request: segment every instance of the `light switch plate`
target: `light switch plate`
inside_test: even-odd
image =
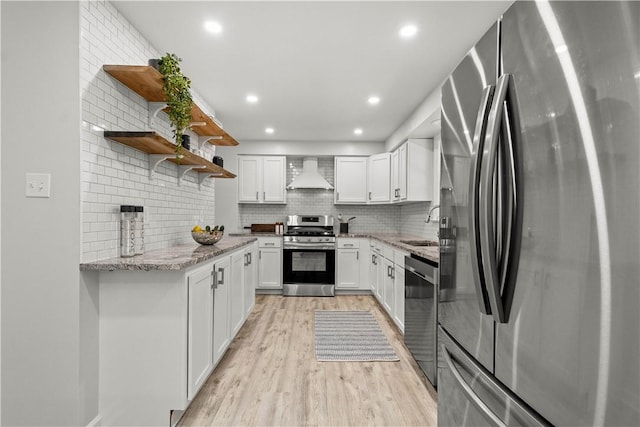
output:
[[[35,173],[26,173],[26,197],[48,198],[50,197],[51,181],[51,174]]]

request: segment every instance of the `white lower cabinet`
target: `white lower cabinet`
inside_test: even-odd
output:
[[[255,305],[255,291],[257,284],[258,270],[257,272],[258,254],[257,243],[252,243],[244,252],[244,313],[246,319]]]
[[[407,253],[375,240],[371,240],[371,252],[369,264],[370,266],[370,275],[372,292],[402,332],[404,332],[404,302],[405,298],[404,293],[405,283],[404,258]]]
[[[213,263],[208,263],[187,275],[188,291],[188,372],[187,399],[192,400],[213,369],[213,324],[211,320],[214,312],[213,301]]]
[[[404,326],[405,296],[405,274],[404,263],[401,265],[396,264],[394,268],[395,269],[394,280],[395,296],[394,300],[395,306],[393,317],[396,324],[404,334]]]
[[[245,291],[244,287],[245,255],[244,251],[239,251],[231,255],[231,275],[232,283],[229,284],[229,290],[230,296],[229,307],[230,311],[229,315],[230,323],[230,335],[235,336],[243,324],[245,318],[244,301],[244,297]]]
[[[215,289],[214,296],[213,337],[214,352],[213,355],[214,364],[217,364],[228,347],[230,343],[229,312],[230,314],[229,299],[229,291],[230,287],[229,283],[230,275],[230,257],[227,256],[216,261],[214,268],[214,285]]]
[[[258,239],[258,284],[257,289],[282,289],[282,245],[283,239],[278,237],[265,237]]]
[[[394,303],[395,295],[394,266],[393,261],[383,257],[383,284],[382,299],[383,305],[387,312],[392,316],[395,308],[395,301]]]
[[[346,238],[337,238],[336,263],[336,290],[367,290],[371,289],[369,281],[369,248],[368,239]]]
[[[232,252],[182,271],[102,271],[98,273],[99,293],[99,368],[100,372],[99,403],[103,425],[120,426],[140,426],[173,425],[192,400],[224,354],[233,338],[248,316],[246,297],[244,256],[245,246]],[[255,290],[255,281],[250,289]]]

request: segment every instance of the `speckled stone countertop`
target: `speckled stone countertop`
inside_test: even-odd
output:
[[[336,237],[343,238],[372,238],[386,244],[426,259],[435,263],[439,263],[439,249],[438,242],[426,238],[403,234],[387,233],[366,232],[362,233],[337,234]],[[233,233],[229,236],[276,237],[282,237],[282,235],[268,232],[252,232],[248,231],[244,233]],[[416,246],[403,243],[403,241],[428,241],[433,243],[433,246]]]
[[[438,242],[430,239],[410,235],[378,233],[352,233],[348,234],[339,234],[337,237],[367,238],[371,238],[399,249],[426,259],[435,263],[439,263],[439,249]],[[432,242],[435,246],[416,246],[403,243],[403,241],[427,241]]]
[[[226,236],[214,245],[200,245],[196,243],[185,244],[147,252],[142,255],[126,258],[114,258],[80,264],[80,271],[105,271],[128,270],[139,270],[144,271],[157,270],[178,271],[235,250],[257,240],[256,236]]]
[[[245,231],[247,232],[242,232],[230,233],[229,236],[242,236],[261,237],[283,237],[283,235],[281,234],[277,234],[273,232],[255,232]]]

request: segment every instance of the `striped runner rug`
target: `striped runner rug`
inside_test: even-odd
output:
[[[399,359],[370,311],[351,311],[315,310],[315,317],[316,357],[318,361],[398,361]]]

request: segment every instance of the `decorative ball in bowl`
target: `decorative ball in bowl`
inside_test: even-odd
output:
[[[221,231],[211,231],[213,232],[202,231],[196,232],[192,231],[191,234],[193,239],[198,243],[202,245],[212,245],[216,243],[222,239],[224,233]]]

